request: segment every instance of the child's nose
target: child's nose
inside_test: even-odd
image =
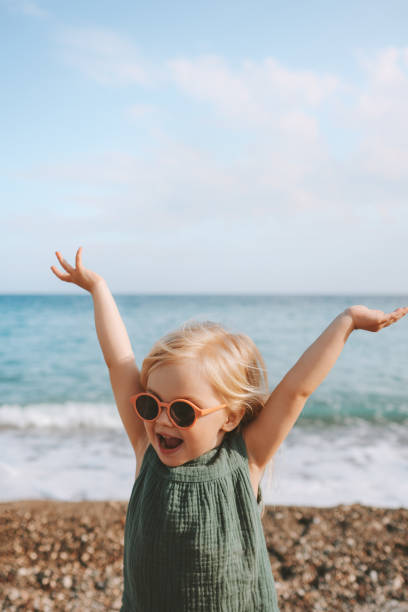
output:
[[[162,406],[160,408],[160,412],[156,422],[159,422],[167,425],[168,426],[173,427],[173,423],[171,421],[168,416],[166,407]]]

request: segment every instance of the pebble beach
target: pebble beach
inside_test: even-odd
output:
[[[408,508],[381,508],[352,504],[326,508],[303,506],[266,506],[262,521],[281,611],[307,611],[408,612]],[[119,610],[121,606],[123,535],[127,503],[118,501],[66,502],[37,500],[0,503],[0,611],[52,611]]]

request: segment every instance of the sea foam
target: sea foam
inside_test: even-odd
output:
[[[35,429],[39,430],[48,429],[67,430],[87,428],[93,430],[111,430],[118,431],[123,427],[115,405],[111,404],[95,404],[83,402],[68,402],[61,404],[40,404],[22,405],[12,404],[0,406],[0,429]]]

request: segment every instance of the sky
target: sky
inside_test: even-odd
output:
[[[49,268],[57,264],[56,249],[72,264],[78,247],[83,246],[83,265],[105,277],[113,293],[408,294],[407,238],[408,234],[408,3],[404,1],[299,1],[184,0],[140,2],[113,0],[54,2],[50,0],[0,0],[0,160],[1,164],[0,243],[0,293],[84,293],[80,288],[61,282]]]

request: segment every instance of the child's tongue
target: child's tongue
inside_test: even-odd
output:
[[[180,438],[172,437],[167,437],[165,438],[164,439],[164,445],[168,448],[174,448],[179,445],[182,441]]]

